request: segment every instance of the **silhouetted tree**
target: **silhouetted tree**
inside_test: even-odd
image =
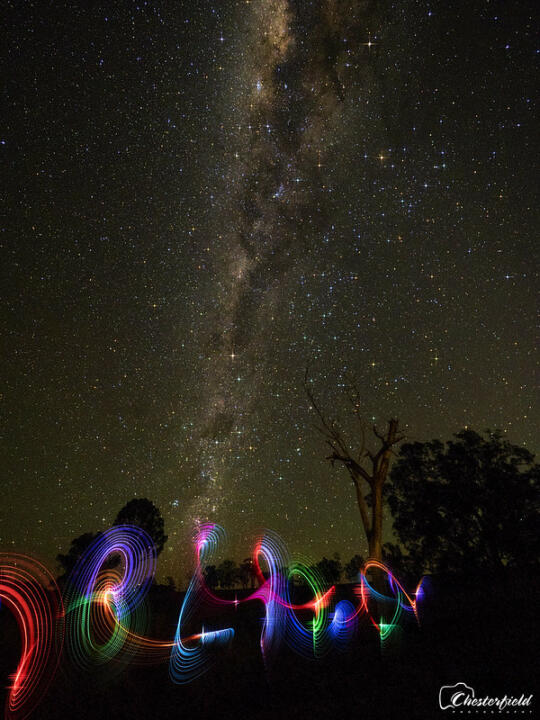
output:
[[[355,489],[357,503],[368,544],[370,558],[382,561],[383,488],[386,481],[394,446],[403,440],[404,436],[398,433],[399,423],[398,419],[390,419],[385,433],[380,433],[375,425],[371,428],[379,443],[379,448],[375,453],[366,448],[366,438],[365,425],[360,416],[359,393],[354,386],[348,394],[354,416],[359,421],[359,447],[356,451],[352,449],[337,421],[327,418],[316,402],[308,380],[308,374],[306,370],[305,381],[306,393],[321,423],[316,427],[324,437],[332,452],[327,457],[333,467],[337,461],[346,468]]]
[[[403,551],[400,545],[393,543],[388,542],[383,544],[383,553],[384,561],[392,568],[398,568],[403,564],[405,556],[404,557]]]
[[[469,571],[482,568],[491,572],[501,572],[504,566],[539,562],[540,545],[537,521],[539,508],[538,493],[540,466],[534,463],[534,456],[523,447],[510,444],[499,432],[487,432],[485,437],[466,428],[445,444],[438,440],[402,445],[400,456],[391,473],[391,483],[388,488],[388,500],[394,519],[394,530],[417,572]]]
[[[339,582],[342,572],[342,566],[339,555],[336,553],[331,560],[325,557],[317,563],[316,567],[329,584],[334,584]]]
[[[70,574],[78,561],[83,554],[94,540],[99,537],[102,533],[85,533],[72,540],[67,554],[57,554],[56,559],[63,570],[66,576]]]
[[[209,565],[204,568],[203,575],[206,584],[208,588],[212,589],[216,588],[219,582],[219,576],[215,565]]]
[[[423,573],[419,571],[418,565],[411,557],[408,553],[404,553],[402,548],[399,544],[387,542],[383,546],[383,561],[397,576],[400,580],[409,583],[411,586],[417,583]]]
[[[239,567],[238,573],[238,577],[241,584],[244,589],[248,588],[248,584],[250,584],[251,588],[254,588],[256,575],[254,564],[252,558],[248,557],[242,561]]]
[[[161,553],[168,537],[164,532],[164,521],[160,511],[153,502],[145,498],[136,498],[131,500],[121,509],[112,525],[130,524],[140,527],[148,533],[154,542],[157,555]]]
[[[356,553],[351,559],[344,567],[344,573],[346,577],[349,581],[354,581],[358,579],[358,575],[364,564],[364,558]]]
[[[235,585],[238,575],[238,569],[236,563],[231,560],[224,560],[217,568],[217,572],[220,586],[223,588],[229,588]]]

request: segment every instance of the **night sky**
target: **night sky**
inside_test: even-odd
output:
[[[33,553],[50,567],[77,534],[106,528],[129,498],[150,497],[163,512],[169,539],[160,561],[160,573],[182,579],[190,535],[197,520],[214,519],[229,531],[229,554],[240,560],[250,553],[255,533],[266,526],[282,534],[291,549],[317,558],[339,551],[344,559],[367,550],[353,491],[343,468],[331,469],[302,385],[307,364],[320,405],[354,431],[344,389],[353,377],[360,392],[362,416],[382,427],[391,414],[399,417],[410,440],[446,439],[463,427],[503,429],[512,441],[537,450],[534,419],[535,223],[534,27],[531,2],[353,2],[349,0],[153,1],[77,2],[12,0],[4,3],[2,121],[1,330],[2,336],[0,549]]]

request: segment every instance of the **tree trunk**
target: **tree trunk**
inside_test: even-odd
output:
[[[382,563],[382,530],[383,510],[382,487],[382,482],[377,480],[374,484],[373,493],[372,518],[371,529],[368,538],[369,557]]]
[[[382,562],[382,537],[376,537],[374,533],[370,533],[368,544],[369,559],[373,559]]]

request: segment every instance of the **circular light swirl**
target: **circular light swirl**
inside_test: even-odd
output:
[[[41,700],[56,670],[59,660],[62,646],[64,614],[61,596],[54,579],[45,567],[32,558],[16,554],[0,553],[0,600],[16,619],[20,634],[22,647],[20,660],[13,676],[6,703],[5,717],[20,720],[29,716]]]
[[[138,526],[120,525],[112,528],[99,535],[80,558],[69,578],[66,594],[67,645],[71,658],[79,668],[85,669],[117,660],[129,661],[138,646],[129,642],[130,634],[141,636],[146,628],[147,618],[143,602],[155,574],[156,560],[155,547],[149,535]]]

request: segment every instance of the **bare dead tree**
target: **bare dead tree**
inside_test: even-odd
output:
[[[331,451],[327,457],[333,468],[337,462],[345,467],[354,485],[358,507],[368,544],[369,557],[381,561],[382,553],[383,488],[386,481],[394,446],[403,440],[405,436],[398,433],[400,422],[396,419],[389,419],[385,433],[381,433],[374,424],[372,431],[380,445],[378,452],[373,452],[366,447],[366,425],[360,414],[359,392],[353,383],[348,393],[353,412],[359,424],[360,449],[354,453],[338,425],[337,421],[329,419],[323,412],[316,401],[308,377],[308,370],[306,370],[304,383],[307,396],[320,422],[315,426],[324,438]]]

